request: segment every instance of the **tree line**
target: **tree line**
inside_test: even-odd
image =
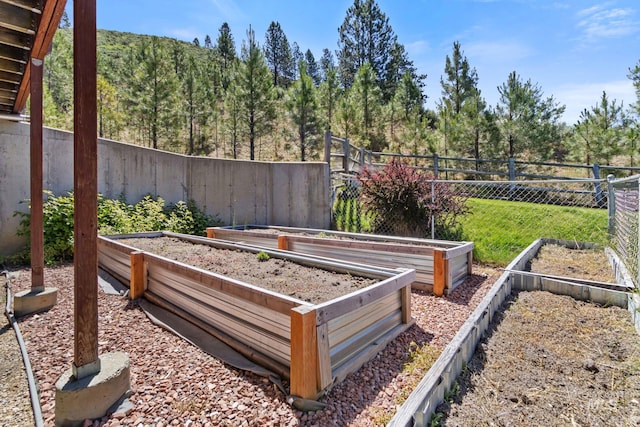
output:
[[[279,22],[271,21],[261,45],[251,27],[247,29],[239,46],[227,22],[220,26],[215,40],[208,35],[189,43],[171,38],[98,30],[98,136],[193,155],[270,160],[320,160],[324,130],[328,130],[370,150],[480,158],[512,158],[531,161],[557,160],[609,164],[615,157],[634,167],[640,138],[640,61],[628,70],[639,100],[626,107],[603,91],[592,107],[581,112],[578,122],[571,127],[561,121],[565,106],[544,93],[539,85],[513,71],[498,88],[499,100],[495,106],[488,105],[478,87],[479,75],[469,62],[459,42],[454,42],[440,78],[441,94],[434,110],[425,108],[427,75],[420,75],[396,35],[388,19],[375,0],[353,0],[338,31],[337,51],[324,48],[319,58],[288,39]],[[71,130],[73,113],[72,34],[68,20],[63,19],[45,63],[45,125]]]

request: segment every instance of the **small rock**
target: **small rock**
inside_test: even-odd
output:
[[[582,365],[585,370],[595,373],[599,372],[599,368],[598,368],[595,363],[592,359],[588,359],[583,362],[583,365]]]

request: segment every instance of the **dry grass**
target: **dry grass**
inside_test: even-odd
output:
[[[551,244],[546,244],[541,248],[537,257],[532,261],[531,268],[531,272],[542,273],[558,276],[569,277],[605,282],[615,283],[615,278],[613,275],[612,270],[603,249],[570,249],[563,246]]]

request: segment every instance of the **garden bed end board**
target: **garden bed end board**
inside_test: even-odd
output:
[[[449,294],[472,273],[472,256],[474,244],[470,242],[457,242],[367,234],[303,228],[272,226],[249,225],[232,227],[212,227],[207,229],[208,237],[245,243],[264,247],[284,250],[359,263],[371,264],[389,268],[400,267],[416,270],[416,280],[413,285],[414,288],[432,292],[438,296]]]
[[[309,399],[316,399],[347,375],[375,356],[386,344],[413,324],[411,316],[411,284],[415,279],[415,270],[371,267],[276,250],[267,250],[231,242],[166,232],[100,237],[98,243],[100,266],[111,274],[129,284],[131,298],[145,297],[204,329],[246,356],[290,380],[291,394]],[[256,252],[265,251],[272,257],[290,259],[313,266],[378,279],[375,284],[324,303],[313,304],[163,257],[117,242],[123,238],[152,238],[162,236],[176,237],[195,243],[220,248]]]
[[[440,403],[444,401],[445,393],[451,389],[462,369],[472,358],[476,347],[489,326],[493,317],[513,290],[543,290],[558,294],[568,295],[578,299],[585,299],[602,304],[614,304],[627,309],[632,313],[633,319],[639,332],[637,318],[640,305],[632,282],[622,274],[618,274],[618,283],[621,289],[614,289],[608,284],[590,283],[585,285],[582,281],[564,277],[560,284],[556,279],[549,280],[531,279],[532,275],[526,271],[529,264],[543,245],[549,243],[566,245],[572,247],[576,243],[547,239],[538,239],[517,256],[507,267],[504,272],[461,328],[402,406],[398,410],[388,425],[389,427],[427,426]],[[624,268],[616,264],[616,255],[611,251],[606,251],[614,270]]]

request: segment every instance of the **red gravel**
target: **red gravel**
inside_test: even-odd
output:
[[[130,412],[94,421],[93,425],[117,426],[122,425],[240,426],[324,426],[331,425],[372,426],[380,422],[379,413],[393,414],[409,374],[401,372],[409,356],[410,342],[427,343],[444,348],[498,277],[499,271],[474,265],[476,273],[446,298],[437,298],[419,291],[412,292],[412,309],[416,324],[389,344],[379,355],[330,391],[322,400],[328,406],[324,410],[306,413],[295,410],[286,403],[284,395],[266,379],[228,366],[168,332],[152,324],[138,306],[122,297],[99,293],[99,352],[122,351],[128,353],[131,361],[132,402],[136,405]],[[21,319],[20,324],[39,386],[43,413],[47,425],[54,425],[54,403],[55,383],[63,371],[71,367],[73,355],[73,266],[46,269],[46,286],[58,288],[58,304],[48,312]],[[24,269],[12,285],[15,292],[30,287],[30,272]]]

